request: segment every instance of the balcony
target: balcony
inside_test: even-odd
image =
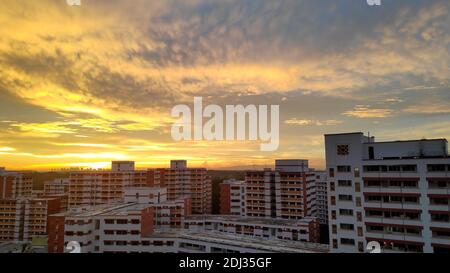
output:
[[[365,233],[365,237],[380,239],[395,241],[405,241],[417,243],[423,243],[423,236],[421,235],[406,235],[402,233],[390,233],[382,232],[366,231]]]

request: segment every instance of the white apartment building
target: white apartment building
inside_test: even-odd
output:
[[[326,172],[316,171],[314,171],[315,177],[315,185],[316,207],[316,216],[321,224],[327,225],[328,223],[328,187],[327,176]]]
[[[227,234],[237,235],[252,238],[259,238],[264,240],[269,239],[276,239],[292,241],[319,243],[320,239],[319,223],[316,217],[306,217],[300,220],[271,219],[256,217],[246,217],[230,215],[196,215],[185,218],[184,225],[184,229],[194,232],[210,232],[212,231]]]
[[[379,242],[384,252],[448,252],[450,248],[450,163],[447,140],[443,139],[382,142],[375,142],[375,138],[365,136],[361,133],[325,135],[326,159],[329,181],[330,236],[331,250],[335,252],[364,252],[368,242],[374,241]]]
[[[156,252],[177,253],[270,253],[274,252],[293,253],[319,253],[328,252],[328,247],[320,244],[289,240],[281,240],[273,238],[267,238],[263,240],[249,236],[245,236],[212,231],[194,231],[187,229],[178,228],[170,230],[159,230],[154,224],[154,207],[150,204],[123,203],[119,204],[101,205],[95,207],[75,208],[70,211],[49,216],[49,228],[48,251],[54,253],[70,252],[66,247],[72,241],[78,242],[83,253],[152,253]]]

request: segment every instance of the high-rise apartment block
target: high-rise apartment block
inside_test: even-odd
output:
[[[186,160],[172,160],[170,164],[170,168],[161,168],[148,171],[148,185],[151,186],[167,187],[167,192],[168,200],[175,200],[181,197],[189,196],[191,198],[193,214],[210,214],[212,211],[212,185],[211,178],[208,174],[206,168],[188,168]]]
[[[328,182],[326,172],[316,171],[314,171],[315,179],[316,211],[316,216],[321,224],[325,225],[328,224]]]
[[[245,178],[246,188],[246,194],[245,198],[246,206],[246,215],[252,217],[280,218],[285,219],[301,219],[308,216],[313,216],[316,214],[315,199],[315,175],[308,169],[308,160],[277,160],[275,170],[267,169],[260,171],[248,171]]]
[[[153,222],[154,209],[147,204],[129,203],[121,203],[117,204],[112,204],[74,208],[67,212],[51,215],[49,219],[48,250],[51,253],[64,252],[68,243],[72,241],[78,242],[84,253],[97,252],[129,252],[128,249],[140,244],[140,238],[145,235],[152,234],[154,229]]]
[[[69,192],[69,207],[86,206],[90,205],[91,206],[113,203],[119,201],[123,198],[124,189],[128,186],[133,186],[135,177],[136,177],[140,183],[140,173],[137,174],[130,166],[135,166],[131,162],[127,164],[124,162],[113,162],[111,171],[92,170],[84,171],[78,171],[70,173]],[[125,168],[122,169],[123,165]]]
[[[246,209],[245,198],[245,181],[241,181],[233,179],[230,179],[222,181],[224,182],[220,184],[220,215],[234,215],[245,216],[246,214],[245,207]]]
[[[212,189],[211,180],[205,168],[188,168],[186,161],[183,160],[171,161],[171,168],[167,168],[143,170],[134,170],[134,162],[117,161],[112,163],[112,171],[85,171],[73,172],[70,174],[69,197],[69,207],[84,206],[89,205],[93,206],[97,205],[114,203],[121,200],[127,187],[162,187],[167,188],[167,200],[177,200],[181,198],[189,197],[192,203],[192,212],[198,214],[211,213],[212,203]]]
[[[450,248],[450,163],[447,140],[443,139],[381,142],[376,142],[373,137],[364,136],[363,133],[337,134],[325,135],[327,169],[329,173],[330,240],[332,252],[364,252],[368,242],[379,242],[384,252],[448,252]]]
[[[0,241],[14,241],[16,242],[31,241],[34,236],[45,236],[47,233],[47,217],[52,214],[60,212],[60,199],[56,198],[35,198],[31,199],[19,198],[17,199],[0,199]]]
[[[33,181],[29,174],[10,171],[6,171],[3,167],[0,171],[0,199],[13,199],[23,197],[32,197],[32,192]]]

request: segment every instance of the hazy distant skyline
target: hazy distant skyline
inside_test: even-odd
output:
[[[450,138],[450,2],[446,0],[383,0],[381,7],[369,7],[365,0],[295,0],[273,1],[231,0],[169,0],[165,1],[143,0],[82,1],[82,7],[69,7],[65,0],[15,1],[2,1],[0,16],[0,165],[12,169],[45,169],[79,167],[108,167],[111,160],[135,160],[138,168],[167,166],[170,159],[187,159],[190,166],[205,166],[212,169],[232,166],[273,165],[275,158],[309,158],[312,167],[323,168],[324,161],[323,133],[369,132],[380,140],[428,138]],[[280,148],[275,152],[260,152],[259,142],[173,142],[170,133],[170,110],[175,104],[185,103],[192,104],[193,96],[202,96],[207,104],[280,104]]]

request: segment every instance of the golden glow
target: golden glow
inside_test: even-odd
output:
[[[63,1],[41,0],[11,0],[3,4],[0,13],[0,81],[2,90],[9,101],[0,103],[0,165],[12,169],[46,169],[79,167],[94,168],[108,168],[111,160],[135,160],[139,168],[167,166],[170,159],[188,159],[191,166],[223,167],[264,165],[271,166],[275,158],[309,158],[313,167],[324,167],[323,133],[373,130],[385,137],[450,137],[448,93],[449,36],[446,32],[450,4],[440,3],[427,5],[412,16],[396,16],[389,25],[377,24],[372,37],[361,34],[359,45],[339,46],[344,41],[325,40],[315,45],[329,50],[307,49],[310,39],[315,41],[314,32],[299,39],[296,32],[270,33],[289,18],[282,16],[255,16],[247,21],[248,26],[239,26],[239,20],[218,26],[204,18],[216,18],[211,14],[181,14],[179,18],[163,18],[179,15],[172,1],[127,0],[107,1],[89,1],[80,8],[68,7]],[[200,142],[174,142],[170,137],[171,107],[180,103],[191,104],[193,96],[202,96],[211,103],[224,104],[281,104],[280,150],[272,153],[260,153],[259,142],[234,141]],[[404,135],[386,132],[383,122],[390,122],[391,128],[406,128]],[[432,118],[410,128],[419,113]],[[181,1],[193,10],[203,0]],[[260,9],[271,14],[270,5]],[[408,9],[399,9],[401,13],[408,14]],[[330,49],[322,44],[337,45]],[[426,86],[430,80],[434,85]],[[437,93],[420,95],[432,91]]]

